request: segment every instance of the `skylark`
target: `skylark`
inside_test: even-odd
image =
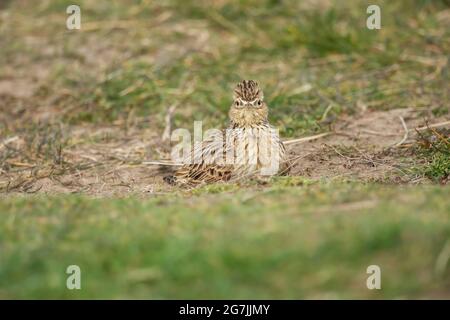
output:
[[[239,181],[245,179],[269,177],[287,171],[287,163],[285,159],[285,148],[275,128],[271,126],[268,120],[268,107],[264,100],[263,93],[256,81],[250,80],[245,80],[237,84],[234,90],[233,103],[229,111],[230,124],[226,130],[218,131],[212,134],[196,145],[182,167],[177,170],[175,174],[164,178],[166,182],[176,185],[196,185],[204,183],[212,183],[222,181]]]

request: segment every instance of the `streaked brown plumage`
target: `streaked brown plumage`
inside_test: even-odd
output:
[[[276,160],[280,166],[275,166],[275,171],[265,175],[273,175],[286,169],[285,164],[285,148],[274,128],[268,123],[268,106],[263,100],[263,93],[257,82],[250,80],[245,80],[237,84],[233,96],[234,100],[229,112],[230,124],[227,130],[217,131],[196,146],[186,164],[176,171],[174,176],[165,177],[165,181],[171,184],[184,185],[197,185],[203,183],[212,183],[222,181],[236,181],[261,176],[261,171]],[[269,154],[264,153],[271,148]]]

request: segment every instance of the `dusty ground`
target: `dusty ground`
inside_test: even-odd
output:
[[[345,30],[352,19],[322,21],[320,15],[307,18],[309,25],[297,25],[281,11],[277,19],[283,23],[286,40],[280,43],[275,35],[281,32],[275,28],[264,35],[262,21],[257,19],[243,29],[239,29],[218,12],[199,19],[163,6],[150,10],[151,20],[138,15],[148,7],[143,4],[132,6],[122,19],[105,18],[102,7],[90,2],[83,6],[99,14],[87,18],[82,32],[70,32],[60,26],[65,17],[63,10],[52,8],[49,0],[36,10],[47,18],[34,17],[25,23],[26,1],[17,1],[11,8],[0,11],[2,37],[0,44],[5,49],[0,72],[0,193],[83,193],[96,196],[126,195],[131,193],[148,194],[171,192],[171,188],[161,183],[161,175],[155,167],[141,163],[148,160],[167,159],[170,144],[162,140],[166,112],[173,104],[179,104],[173,115],[190,124],[197,113],[204,111],[206,124],[217,126],[211,119],[221,119],[223,126],[230,95],[226,86],[234,84],[227,73],[233,67],[236,73],[258,75],[270,91],[276,110],[273,123],[286,130],[290,127],[292,137],[305,136],[304,132],[325,132],[327,126],[320,118],[328,113],[329,102],[340,107],[340,111],[330,110],[329,136],[309,142],[289,146],[290,157],[296,161],[291,174],[313,179],[343,178],[394,183],[427,183],[423,176],[415,177],[404,170],[421,161],[418,156],[408,150],[418,136],[413,128],[448,121],[448,95],[445,91],[448,64],[446,27],[450,20],[450,11],[444,8],[432,16],[439,22],[429,25],[427,13],[412,17],[417,20],[407,22],[413,27],[417,24],[428,30],[428,41],[420,34],[406,34],[402,43],[417,43],[394,53],[381,45],[386,37],[397,37],[395,24],[386,22],[387,31],[381,32],[372,44],[363,42],[373,36],[364,30],[352,27],[359,42],[350,44]],[[259,50],[262,41],[271,49],[249,60],[246,52],[252,45]],[[312,39],[304,38],[319,22],[331,24]],[[330,1],[304,3],[306,8],[324,10],[330,6]],[[149,115],[136,114],[148,100]],[[293,52],[288,60],[283,55],[290,45]],[[405,121],[409,132],[404,142],[405,132],[401,119]],[[105,119],[117,109],[120,116]],[[153,95],[159,95],[161,101],[152,102]],[[134,93],[148,83],[139,95]],[[336,48],[327,47],[331,40]],[[97,115],[101,122],[92,121]],[[308,58],[308,50],[314,58]]]
[[[124,196],[128,194],[154,194],[170,192],[173,188],[166,185],[162,180],[163,175],[157,166],[142,163],[150,160],[167,159],[170,142],[161,142],[161,132],[156,132],[143,121],[125,132],[123,126],[85,127],[70,128],[70,141],[84,140],[89,135],[91,143],[74,144],[72,148],[61,150],[53,165],[37,165],[22,159],[31,142],[18,135],[9,138],[2,142],[1,150],[18,153],[18,160],[10,159],[5,161],[13,170],[1,173],[0,182],[3,192],[10,193],[81,193],[97,196]],[[418,135],[413,129],[426,127],[428,121],[412,109],[394,109],[387,111],[368,111],[356,116],[343,118],[336,122],[330,135],[311,141],[297,143],[288,145],[289,158],[295,161],[290,174],[313,179],[349,178],[364,181],[376,181],[394,183],[408,182],[413,183],[427,182],[424,178],[412,179],[402,169],[420,160],[410,156],[406,151]],[[444,123],[446,118],[434,118],[432,123]],[[403,118],[409,131],[407,136],[401,120]]]
[[[424,129],[427,125],[427,121],[412,109],[393,109],[388,111],[367,112],[361,115],[344,119],[338,122],[334,134],[314,142],[308,142],[291,148],[291,156],[295,158],[298,154],[302,157],[294,168],[293,174],[300,175],[317,179],[324,178],[355,178],[359,180],[398,183],[404,182],[417,183],[425,180],[421,178],[411,180],[402,169],[420,160],[407,152],[408,147],[415,143],[417,135],[414,129],[419,128]],[[436,123],[445,122],[445,118],[435,118]],[[408,130],[408,135],[401,121],[403,117]]]

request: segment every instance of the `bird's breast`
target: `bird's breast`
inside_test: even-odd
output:
[[[284,156],[284,149],[280,140],[277,130],[268,126],[260,126],[234,129],[233,132],[232,147],[234,154],[235,166],[240,167],[257,169],[268,168],[273,168],[274,174],[278,171],[280,161],[281,161]]]

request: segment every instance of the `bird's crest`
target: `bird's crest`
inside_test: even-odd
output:
[[[253,101],[257,99],[263,99],[263,93],[259,86],[257,82],[252,80],[244,80],[239,83],[236,86],[234,90],[234,98],[235,100],[239,99],[250,102]]]

